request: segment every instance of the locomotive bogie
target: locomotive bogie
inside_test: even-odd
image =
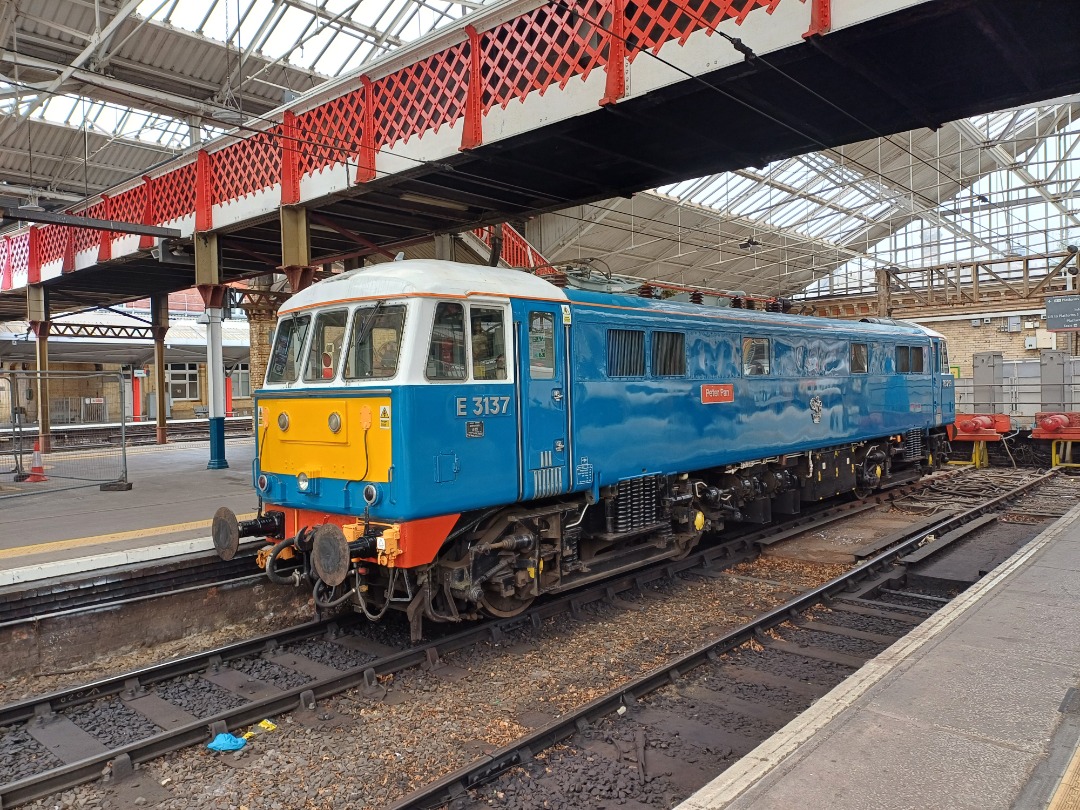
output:
[[[253,479],[269,522],[214,523],[227,548],[238,534],[263,532],[276,546],[266,557],[271,578],[288,579],[271,566],[299,564],[289,578],[315,583],[320,605],[351,604],[371,617],[403,607],[417,629],[424,617],[444,622],[485,613],[511,616],[545,593],[562,591],[655,560],[685,555],[706,535],[735,523],[762,524],[839,493],[870,491],[933,466],[944,454],[944,427],[955,411],[942,338],[910,323],[861,324],[563,290],[524,273],[435,262],[400,262],[343,274],[294,296],[280,322],[265,386],[257,393],[257,456]]]

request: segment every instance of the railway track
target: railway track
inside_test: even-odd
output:
[[[728,544],[703,550],[677,562],[667,562],[540,604],[516,619],[486,622],[411,648],[403,637],[379,636],[380,626],[359,625],[371,638],[343,625],[316,623],[0,708],[0,742],[21,750],[20,765],[0,788],[0,805],[8,807],[95,779],[110,762],[119,773],[125,763],[145,762],[166,752],[205,741],[208,724],[214,731],[239,728],[267,717],[323,703],[329,696],[358,687],[367,697],[384,697],[386,677],[420,667],[431,673],[452,676],[443,660],[449,655],[484,642],[500,644],[518,629],[562,614],[577,615],[598,602],[625,609],[629,595],[642,592],[650,583],[682,576],[716,577],[730,564],[754,555],[753,546],[778,530],[775,526]],[[666,669],[622,688],[616,695],[594,700],[539,733],[488,757],[473,770],[453,774],[431,787],[399,806],[425,807],[454,799],[496,773],[521,762],[524,750],[535,752],[576,732],[579,719],[589,723],[618,710],[628,696],[641,696],[656,687],[651,684],[670,681],[672,672],[685,672],[690,663],[780,625],[787,612],[815,603],[856,581],[872,579],[891,560],[925,538],[929,530],[925,527],[912,537],[844,576],[762,617],[754,627],[747,626],[689,657],[683,656]],[[861,504],[850,504],[786,529],[801,532],[866,507]],[[1014,492],[929,527],[936,531],[974,518]],[[103,727],[128,729],[123,738],[101,731]],[[1025,489],[1045,479],[1026,483]]]
[[[194,589],[262,581],[266,577],[256,568],[254,547],[240,551],[234,559],[226,563],[213,553],[194,555],[135,568],[128,566],[91,573],[85,576],[60,578],[0,589],[0,628],[20,624],[28,624],[60,616],[70,616],[97,610],[122,607],[134,600],[160,598]]]
[[[907,566],[916,566],[949,549],[995,517],[1012,500],[1052,479],[1050,472],[1007,489],[997,486],[993,496],[910,531],[906,538],[894,537],[890,547],[848,572],[798,596],[726,634],[635,678],[389,805],[389,810],[429,810],[440,806],[457,810],[475,806],[573,808],[602,801],[670,806],[713,778],[863,665],[950,601],[948,597],[903,586]],[[530,801],[535,796],[545,797],[542,805]]]

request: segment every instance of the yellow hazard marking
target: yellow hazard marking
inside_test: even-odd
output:
[[[1080,746],[1074,753],[1071,761],[1068,766],[1049,803],[1047,810],[1075,810],[1080,807]]]
[[[114,542],[193,530],[210,528],[212,521],[211,519],[176,524],[114,533],[83,538],[55,541],[0,550],[0,559],[54,551],[59,551]],[[237,520],[247,520],[256,517],[256,513],[237,515]]]

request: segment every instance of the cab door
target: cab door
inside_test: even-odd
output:
[[[947,346],[943,340],[935,338],[932,342],[932,368],[934,383],[934,411],[937,424],[950,424],[955,418],[955,392],[954,381],[949,364]]]
[[[569,306],[536,301],[518,300],[513,303],[515,329],[518,336],[516,357],[519,377],[520,449],[519,489],[522,499],[552,497],[565,491],[569,488],[570,429],[569,382],[566,378],[566,355],[569,330]]]

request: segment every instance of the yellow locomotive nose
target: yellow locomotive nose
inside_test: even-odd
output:
[[[305,397],[260,397],[260,414],[265,408],[266,418],[260,419],[258,440],[260,473],[295,477],[298,492],[314,497],[329,494],[330,490],[317,483],[320,479],[388,483],[391,464],[391,401],[388,395],[366,395],[360,389],[354,396],[322,396],[310,390]]]

